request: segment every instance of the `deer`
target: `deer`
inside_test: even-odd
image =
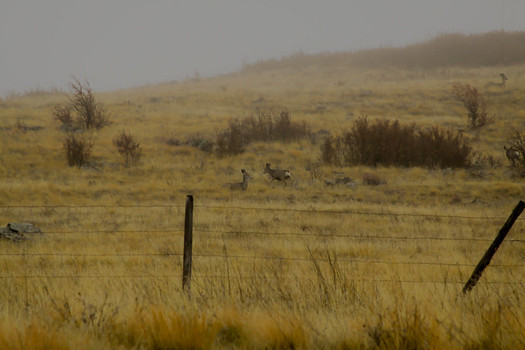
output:
[[[271,167],[270,163],[266,163],[266,166],[263,172],[265,174],[269,174],[272,179],[271,182],[275,180],[280,181],[284,181],[285,185],[287,180],[291,179],[291,174],[289,170],[277,169],[271,169]]]
[[[253,178],[245,169],[241,169],[241,173],[243,174],[243,182],[227,183],[223,186],[226,187],[233,191],[236,190],[240,190],[244,191],[247,189],[248,185],[248,180],[253,179]]]
[[[516,161],[519,161],[520,153],[518,149],[517,149],[513,146],[508,147],[504,146],[504,151],[505,149],[506,156],[509,162],[514,166]]]
[[[491,82],[487,83],[485,86],[486,88],[491,87],[500,87],[504,88],[508,79],[504,73],[500,73],[500,77],[501,77],[502,81],[501,83]]]

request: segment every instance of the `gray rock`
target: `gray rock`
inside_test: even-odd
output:
[[[332,179],[326,179],[324,180],[325,184],[329,186],[340,185],[345,185],[349,187],[353,187],[355,184],[350,177],[346,176],[344,177],[339,177]]]
[[[41,235],[42,233],[41,229],[37,227],[30,223],[8,223],[6,227],[0,228],[0,239],[8,239],[15,242],[19,242],[30,239],[36,234]]]

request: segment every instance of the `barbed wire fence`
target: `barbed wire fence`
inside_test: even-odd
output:
[[[39,221],[44,225],[44,234],[51,237],[84,236],[107,235],[140,235],[150,238],[158,234],[159,238],[176,237],[180,242],[187,233],[187,222],[183,222],[187,215],[188,205],[88,205],[73,206],[65,205],[42,205],[30,206],[8,205],[0,206],[0,215],[7,219],[10,215],[24,219],[36,216],[34,212],[39,212],[41,217]],[[312,257],[263,255],[251,253],[235,254],[225,254],[224,252],[192,253],[188,257],[184,247],[185,243],[181,243],[177,249],[169,249],[163,252],[151,252],[145,251],[110,253],[54,252],[24,251],[20,252],[0,251],[0,259],[61,258],[90,259],[105,258],[129,259],[138,258],[177,258],[181,263],[181,271],[170,274],[138,273],[123,274],[119,273],[111,274],[12,274],[5,271],[0,273],[0,280],[15,279],[73,279],[152,278],[160,278],[183,279],[183,286],[191,281],[191,260],[220,259],[283,261],[297,263],[312,263]],[[373,233],[356,233],[293,231],[248,230],[232,227],[228,229],[215,229],[191,223],[191,232],[211,239],[215,236],[223,238],[234,233],[250,238],[254,237],[305,238],[336,238],[348,240],[387,241],[413,242],[417,241],[440,242],[463,242],[487,245],[494,239],[474,237],[450,237],[437,234],[420,236],[410,235],[381,235]],[[346,215],[391,218],[418,218],[428,220],[472,220],[484,223],[496,223],[505,221],[505,217],[489,216],[443,215],[433,214],[354,210],[346,209],[334,210],[318,209],[274,208],[265,207],[204,205],[195,206],[198,211],[254,211],[260,213],[270,212],[291,213],[299,215]],[[478,266],[474,263],[461,263],[449,261],[421,260],[400,260],[337,257],[337,263],[398,266],[405,265],[417,267],[424,266],[473,268]],[[157,210],[164,211],[158,218],[162,218],[167,212],[171,218],[177,217],[176,222],[158,219],[161,225],[135,228],[129,228],[130,218],[139,218],[130,212],[138,209],[149,215],[151,211]],[[357,283],[464,284],[466,281],[442,280],[388,279],[371,277],[355,279]],[[220,279],[231,278],[253,280],[261,277],[256,275],[248,276],[230,276],[219,273],[196,273],[193,278]],[[82,221],[93,222],[88,219],[98,216],[105,216],[102,225],[91,228],[82,227]],[[492,264],[490,268],[501,269],[525,269],[525,263],[515,264]],[[57,211],[69,211],[67,219],[58,226],[52,219],[59,216]],[[487,280],[485,284],[512,284],[525,285],[525,281],[495,281]],[[524,244],[525,240],[515,238],[504,240],[508,244]],[[330,263],[332,258],[317,256],[316,261]],[[115,215],[116,211],[124,211],[122,215]],[[514,217],[517,221],[521,212]],[[127,223],[118,222],[117,218]],[[477,273],[478,280],[482,275]],[[70,213],[77,211],[76,215]]]

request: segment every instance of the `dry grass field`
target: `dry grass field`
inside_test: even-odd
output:
[[[524,200],[525,184],[521,168],[509,166],[504,152],[512,127],[525,133],[525,64],[417,68],[355,67],[318,63],[300,64],[300,56],[296,64],[247,67],[240,72],[214,78],[189,80],[96,94],[96,98],[110,114],[111,125],[93,132],[93,167],[68,167],[63,148],[64,133],[52,115],[54,106],[67,102],[68,86],[63,92],[33,91],[0,99],[0,227],[10,222],[31,222],[42,229],[43,234],[25,242],[0,241],[0,347],[4,349],[213,349],[247,348],[262,349],[441,349],[516,349],[525,347],[525,219],[519,218],[475,288],[465,296],[461,288],[519,200]],[[474,149],[470,167],[454,169],[383,167],[337,167],[320,163],[322,132],[338,135],[363,114],[372,120],[386,118],[425,127],[438,126],[462,132]],[[186,144],[188,140],[201,138],[213,141],[230,121],[259,113],[289,111],[295,121],[308,123],[313,136],[293,142],[254,142],[240,155],[219,157]],[[468,129],[466,111],[451,93],[455,83],[475,85],[485,94],[494,123],[480,128]],[[195,197],[192,280],[190,297],[181,289],[184,207],[188,193]],[[122,129],[136,136],[143,148],[140,163],[126,168],[112,141]],[[284,186],[262,173],[266,163],[292,171],[292,181]],[[241,168],[253,175],[246,191],[231,191],[222,184],[242,181]],[[326,186],[325,179],[351,177],[351,184]],[[505,87],[483,87],[489,82],[499,82],[501,71],[509,78]],[[378,184],[366,183],[369,178],[379,179]]]

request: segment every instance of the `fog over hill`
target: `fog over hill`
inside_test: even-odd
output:
[[[268,69],[299,68],[303,66],[315,65],[375,68],[383,67],[412,68],[432,68],[452,66],[467,67],[474,67],[517,64],[525,63],[525,32],[510,32],[499,31],[480,34],[445,34],[424,42],[403,47],[395,47],[361,50],[353,52],[324,54],[296,54],[279,59],[267,60],[244,66],[243,71],[258,71]]]
[[[442,0],[379,0],[325,1],[301,0],[159,1],[147,2],[136,0],[87,1],[67,0],[2,0],[0,4],[0,97],[13,92],[22,92],[36,89],[67,88],[72,76],[88,80],[95,90],[108,90],[189,78],[195,76],[208,77],[237,71],[247,64],[268,60],[275,60],[299,53],[307,55],[355,51],[365,49],[400,47],[423,42],[440,35],[453,33],[476,34],[503,30],[507,32],[525,31],[525,0]]]

